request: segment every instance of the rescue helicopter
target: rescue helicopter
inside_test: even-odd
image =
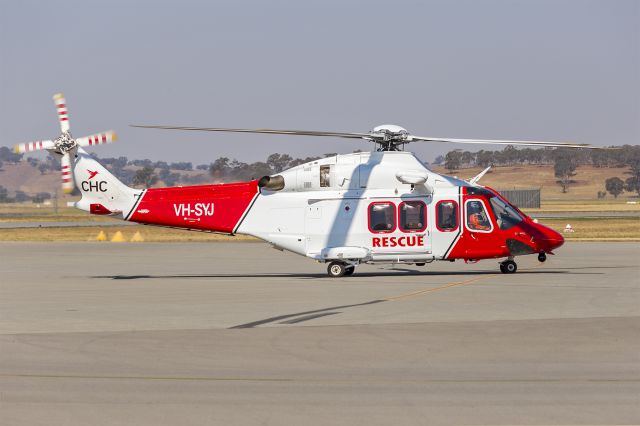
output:
[[[114,142],[116,133],[111,131],[75,139],[71,136],[65,97],[58,93],[54,98],[62,134],[56,139],[17,144],[15,149],[18,153],[46,150],[61,158],[63,190],[71,193],[76,187],[82,198],[68,205],[95,215],[108,215],[122,220],[144,224],[234,235],[243,234],[258,238],[281,250],[286,250],[326,264],[328,276],[335,277],[352,275],[358,265],[383,263],[423,265],[437,261],[457,261],[474,262],[485,259],[499,259],[500,272],[509,274],[517,272],[516,256],[535,254],[541,262],[564,242],[562,235],[530,218],[493,189],[478,183],[489,168],[469,180],[438,174],[430,170],[411,152],[403,150],[406,144],[415,142],[450,143],[576,148],[595,148],[588,145],[558,142],[503,140],[459,139],[415,136],[398,125],[381,125],[366,133],[261,129],[215,128],[154,125],[132,125],[138,128],[192,131],[250,133],[360,139],[374,143],[373,151],[337,155],[302,164],[277,174],[245,182],[176,187],[137,189],[125,185],[85,151],[85,147]]]

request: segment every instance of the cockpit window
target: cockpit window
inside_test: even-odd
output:
[[[489,232],[492,230],[492,225],[483,202],[479,200],[468,200],[466,203],[466,208],[467,228],[472,231]]]
[[[491,197],[491,206],[498,222],[498,226],[503,230],[508,229],[513,227],[522,221],[522,216],[513,207],[506,203],[499,197]]]
[[[490,203],[497,220],[498,225],[501,230],[506,230],[511,228],[522,221],[523,218],[514,208],[498,197],[495,196],[490,199]]]

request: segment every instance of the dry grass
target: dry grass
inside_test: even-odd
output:
[[[541,208],[537,209],[522,209],[528,213],[553,212],[583,212],[587,211],[592,212],[636,212],[640,213],[640,201],[635,204],[630,204],[623,200],[616,201],[612,200],[576,200],[572,201],[558,200],[543,200]]]
[[[581,219],[544,219],[539,222],[561,232],[567,241],[585,241],[589,240],[602,241],[640,241],[640,218],[608,219],[600,218],[596,219],[586,218]],[[563,230],[568,223],[570,223],[575,232],[571,233],[564,233]]]

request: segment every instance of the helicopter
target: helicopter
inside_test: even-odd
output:
[[[14,149],[19,153],[44,149],[61,157],[62,183],[65,193],[77,189],[83,197],[69,205],[95,215],[106,215],[135,223],[233,235],[250,235],[268,243],[276,249],[289,251],[327,265],[327,274],[331,277],[350,276],[360,264],[407,264],[421,266],[437,261],[463,261],[471,263],[486,259],[499,259],[500,272],[510,274],[517,272],[516,257],[533,254],[542,262],[565,242],[558,232],[535,221],[513,205],[496,190],[478,184],[489,168],[469,180],[438,174],[429,169],[414,153],[404,150],[406,144],[418,142],[480,144],[599,149],[589,145],[560,142],[440,138],[416,136],[398,125],[381,125],[366,133],[262,129],[218,128],[156,125],[131,125],[137,128],[190,131],[249,133],[361,139],[375,144],[372,151],[336,155],[302,164],[276,174],[245,182],[144,189],[131,188],[120,181],[83,149],[89,146],[114,142],[117,138],[113,131],[75,139],[71,136],[66,101],[62,93],[54,96],[62,134],[56,139],[18,144]]]

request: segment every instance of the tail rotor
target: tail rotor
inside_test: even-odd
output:
[[[61,133],[59,137],[53,140],[43,140],[18,144],[14,147],[15,153],[23,153],[44,150],[46,150],[53,154],[60,155],[61,167],[62,188],[65,193],[69,193],[73,192],[75,186],[73,172],[73,166],[72,162],[75,157],[76,151],[78,147],[83,147],[110,143],[117,140],[117,134],[113,131],[108,131],[75,139],[71,136],[68,112],[65,96],[61,93],[53,95],[53,100],[56,107]]]

